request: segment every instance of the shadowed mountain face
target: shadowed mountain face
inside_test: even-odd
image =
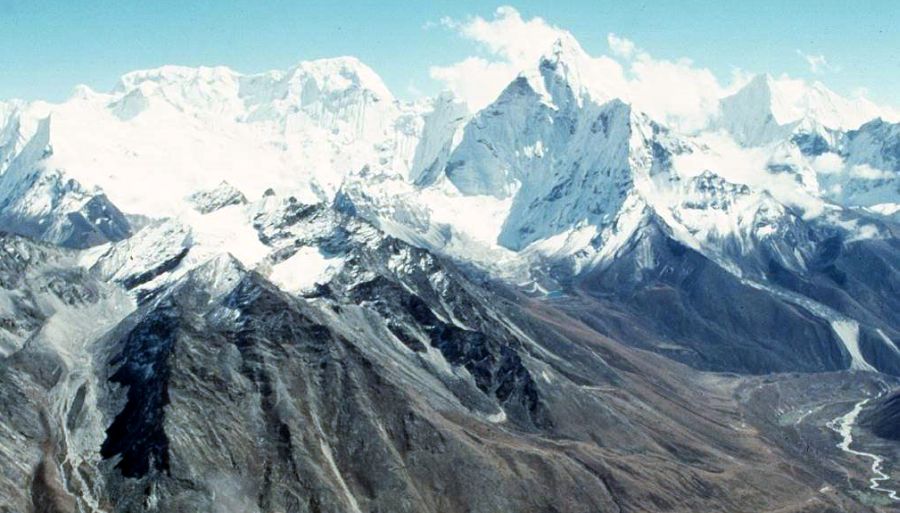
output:
[[[699,369],[757,374],[789,371],[812,372],[845,369],[853,364],[853,356],[828,320],[846,316],[867,321],[870,327],[862,329],[858,341],[860,353],[868,364],[890,374],[900,373],[900,354],[889,340],[896,339],[897,284],[900,279],[900,267],[896,259],[895,240],[847,243],[833,238],[817,242],[815,259],[806,272],[791,271],[771,258],[764,283],[738,277],[700,253],[675,240],[652,221],[640,229],[611,264],[587,271],[573,281],[574,288],[582,293],[580,301],[560,300],[561,307],[573,312],[600,331],[619,340],[661,353]],[[634,323],[623,321],[630,318],[641,319]]]
[[[860,424],[870,430],[878,437],[894,441],[900,441],[900,394],[893,392],[882,399],[876,402],[869,408],[864,411],[860,418]]]
[[[631,253],[622,255],[609,267],[589,272],[581,278],[580,287],[600,306],[597,313],[587,312],[599,329],[609,329],[611,336],[653,349],[700,369],[760,374],[772,372],[837,370],[849,366],[849,359],[841,352],[841,343],[831,330],[829,325],[806,310],[743,282],[694,250],[675,241],[654,225],[650,225],[630,246]],[[613,323],[616,314],[641,319],[640,323],[629,324]],[[651,266],[640,260],[642,253],[655,255]],[[604,319],[603,311],[609,311],[611,319]]]

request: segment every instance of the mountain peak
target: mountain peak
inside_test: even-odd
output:
[[[850,99],[842,97],[818,81],[811,83],[798,79],[783,77],[777,79],[767,74],[758,74],[735,93],[721,100],[719,125],[732,134],[738,142],[746,146],[758,146],[783,138],[799,127],[805,130],[812,126],[820,129],[847,130],[856,128],[867,121],[882,115],[888,111],[862,98]]]
[[[349,56],[334,57],[301,62],[286,72],[288,80],[301,79],[313,79],[321,90],[331,92],[354,88],[371,91],[378,99],[390,102],[395,100],[393,96],[378,74],[371,68],[355,57]]]
[[[560,106],[572,100],[579,106],[583,104],[584,99],[599,96],[591,92],[590,83],[591,58],[571,35],[565,34],[556,39],[549,49],[539,58],[537,74],[526,72],[525,74],[534,89],[538,92],[546,95],[551,102]]]
[[[541,56],[540,61],[542,63],[546,62],[556,64],[562,63],[575,64],[579,61],[589,57],[575,38],[569,34],[564,34],[556,38],[548,50]]]
[[[368,91],[379,101],[393,102],[394,98],[380,77],[369,67],[353,56],[303,61],[288,69],[245,75],[223,66],[208,67],[204,66],[195,67],[168,65],[155,68],[130,72],[122,76],[111,93],[124,98],[133,93],[144,98],[160,97],[182,110],[191,110],[191,106],[220,107],[206,110],[220,110],[224,107],[228,113],[242,109],[241,104],[245,102],[252,104],[261,99],[266,100],[283,96],[302,98],[305,91],[308,97],[314,90],[326,95],[337,94],[350,90]]]
[[[175,65],[165,65],[160,67],[133,71],[122,76],[113,91],[115,93],[126,93],[139,87],[145,83],[160,85],[178,84],[183,85],[198,85],[202,83],[208,84],[234,81],[240,74],[229,68],[222,66],[208,67],[204,66],[194,67]]]
[[[761,73],[753,76],[751,80],[732,96],[751,96],[758,99],[764,99],[766,103],[771,101],[773,84],[774,80],[768,73]]]
[[[36,128],[28,141],[24,146],[17,159],[21,165],[29,166],[46,157],[52,153],[51,140],[51,116],[49,115],[38,120]]]

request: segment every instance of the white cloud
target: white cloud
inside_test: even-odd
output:
[[[654,119],[679,130],[695,132],[705,128],[718,109],[720,99],[735,92],[749,81],[752,76],[737,68],[721,81],[708,69],[697,65],[689,59],[658,59],[629,39],[613,33],[607,35],[609,55],[589,56],[581,50],[571,33],[539,17],[526,19],[512,6],[499,7],[489,19],[478,16],[462,20],[443,18],[439,24],[477,45],[480,52],[450,65],[437,65],[430,68],[430,76],[443,84],[468,104],[471,110],[476,111],[488,105],[519,73],[535,69],[541,56],[549,52],[557,40],[567,41],[577,48],[580,85],[591,91],[597,101],[619,98],[634,105],[637,110],[645,112]],[[808,91],[804,81],[782,78],[777,81],[780,97],[786,98],[781,110],[803,103],[794,101],[795,97]],[[808,55],[799,51],[815,73],[838,70],[823,55]],[[851,109],[869,120],[871,111],[888,112],[871,105],[859,103]],[[797,112],[778,112],[793,117]]]
[[[599,101],[615,97],[634,104],[636,108],[665,123],[686,130],[696,130],[705,126],[717,107],[719,98],[727,92],[709,69],[696,67],[691,60],[657,60],[626,38],[610,33],[607,38],[611,53],[620,60],[607,56],[592,57],[585,55],[579,62],[581,76]],[[477,43],[488,55],[469,57],[448,66],[432,66],[430,76],[439,81],[468,103],[471,109],[478,110],[486,106],[522,71],[535,68],[541,56],[548,52],[556,40],[576,41],[570,32],[553,25],[539,17],[525,20],[517,10],[509,6],[497,8],[492,19],[476,17],[461,21],[446,18],[441,20],[442,25]]]
[[[698,151],[674,156],[674,167],[685,176],[695,176],[709,169],[731,183],[745,184],[756,190],[766,190],[779,202],[802,210],[805,218],[813,218],[823,214],[825,206],[824,201],[816,197],[797,185],[794,174],[786,173],[775,173],[768,170],[768,164],[771,160],[771,150],[762,147],[748,148],[740,146],[729,136],[720,132],[706,132],[697,139]]]
[[[525,21],[516,9],[505,5],[495,11],[494,20],[488,21],[478,16],[458,27],[465,37],[482,44],[492,53],[515,65],[522,67],[533,65],[534,61],[547,51],[556,40],[570,35],[567,31],[551,25],[539,17]]]
[[[812,73],[819,74],[828,71],[834,72],[839,71],[839,67],[830,64],[824,55],[820,54],[816,55],[812,54],[807,54],[798,49],[797,54],[801,56],[807,63]]]
[[[654,59],[648,54],[640,50],[628,68],[629,74],[628,88],[631,92],[633,101],[639,109],[667,124],[689,131],[698,130],[706,126],[710,118],[717,110],[720,98],[725,94],[723,88],[709,69],[695,67],[689,59],[674,61]]]
[[[549,50],[557,39],[571,35],[567,31],[551,25],[540,17],[524,20],[516,9],[507,6],[497,8],[492,19],[487,20],[479,16],[463,21],[445,17],[439,22],[445,27],[476,43],[489,54],[490,58],[472,56],[448,66],[432,66],[429,71],[432,78],[442,82],[474,110],[478,110],[486,106],[523,70],[534,66],[542,55]]]
[[[440,25],[450,29],[455,30],[458,28],[459,24],[456,20],[448,16],[445,16],[440,19],[439,23]]]
[[[631,58],[635,51],[636,45],[629,39],[619,37],[613,33],[609,33],[607,37],[608,44],[611,50],[614,55],[628,59]]]
[[[840,172],[843,168],[844,165],[843,160],[838,154],[830,152],[826,152],[814,158],[811,163],[813,168],[817,173],[826,174],[832,174]]]
[[[406,86],[406,93],[412,98],[416,99],[424,97],[425,95],[420,88],[416,86],[416,84],[410,81]]]
[[[851,167],[850,171],[850,175],[857,178],[868,180],[873,180],[890,178],[890,174],[884,171],[877,169],[865,164],[862,164]]]
[[[626,83],[624,88],[628,93],[629,99],[639,109],[667,124],[688,131],[699,130],[707,125],[710,117],[717,111],[719,99],[733,89],[723,87],[713,73],[708,69],[695,66],[691,59],[665,60],[656,59],[630,40],[609,32],[607,39],[611,52],[624,61],[626,68]],[[732,82],[744,84],[748,80],[739,70],[734,70]]]
[[[443,67],[435,66],[430,69],[430,76],[434,79],[440,81],[458,97],[465,101],[473,111],[479,110],[492,102],[503,88],[516,76],[517,70],[507,62],[489,61],[480,57],[469,57],[452,65]]]
[[[752,73],[737,67],[733,67],[731,71],[729,82],[723,89],[722,93],[725,97],[736,93],[750,82],[756,75]]]

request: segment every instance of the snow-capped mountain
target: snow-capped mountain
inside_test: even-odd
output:
[[[846,133],[839,143],[837,153],[843,157],[844,168],[832,173],[826,173],[823,187],[829,197],[844,205],[861,206],[886,215],[896,215],[900,210],[897,199],[900,192],[900,123],[888,123],[879,118]]]
[[[65,104],[11,104],[4,107],[3,154],[7,167],[31,137],[41,139],[52,152],[28,157],[88,190],[97,190],[126,213],[148,217],[165,217],[191,210],[190,197],[225,180],[247,197],[258,197],[268,188],[293,194],[307,203],[329,200],[365,167],[411,193],[412,198],[434,196],[494,197],[490,212],[507,209],[499,231],[491,235],[496,246],[521,252],[526,246],[593,230],[599,234],[614,224],[632,191],[649,204],[677,192],[677,181],[709,170],[731,181],[765,190],[790,207],[825,201],[889,211],[891,204],[870,189],[893,191],[886,175],[879,174],[886,161],[861,155],[861,136],[843,135],[878,111],[871,102],[843,99],[821,86],[759,75],[737,93],[722,100],[721,116],[710,130],[724,128],[747,153],[726,158],[760,161],[759,152],[770,152],[765,170],[750,170],[762,175],[780,167],[801,176],[805,186],[800,197],[755,177],[734,176],[730,169],[715,169],[725,152],[710,140],[677,134],[609,95],[594,81],[586,55],[575,40],[563,38],[484,110],[471,117],[462,104],[447,95],[413,104],[396,101],[375,73],[356,59],[344,58],[307,62],[285,71],[244,76],[226,68],[188,68],[171,66],[126,74],[112,92],[104,95],[81,88]],[[417,217],[440,218],[446,208],[424,202],[420,205],[359,205],[383,218],[400,209],[425,212]],[[78,209],[76,202],[42,198],[31,202],[56,204],[62,217]],[[472,230],[463,219],[446,227],[466,238]],[[884,130],[876,136],[888,147],[896,136]],[[702,169],[696,166],[707,154],[712,161]],[[431,219],[415,219],[414,225],[431,225]],[[688,161],[687,170],[677,168],[678,161]],[[595,246],[603,243],[595,237],[587,237]],[[23,180],[10,173],[6,181]],[[8,190],[26,186],[11,182]],[[848,185],[835,175],[847,175]]]
[[[38,122],[35,131],[19,151],[11,155],[8,163],[0,176],[0,222],[9,229],[37,238],[73,247],[86,247],[112,240],[119,240],[131,234],[130,224],[121,211],[98,188],[88,189],[53,165],[53,147],[50,142],[50,119],[46,118]]]
[[[4,214],[19,232],[79,247],[119,240],[147,225],[149,236],[170,217],[187,233],[194,255],[230,251],[246,266],[270,265],[269,250],[257,244],[252,211],[274,197],[295,198],[299,206],[336,202],[393,236],[519,281],[542,280],[546,264],[564,276],[609,263],[647,222],[662,223],[670,236],[739,276],[762,277],[770,259],[799,273],[808,269],[818,241],[838,234],[848,240],[891,237],[883,216],[896,213],[896,126],[881,120],[859,125],[880,110],[868,101],[843,99],[821,85],[760,75],[721,102],[720,114],[706,131],[687,135],[667,128],[609,93],[591,66],[590,58],[572,37],[562,37],[483,110],[472,115],[449,94],[411,104],[397,101],[373,71],[352,57],[305,62],[287,70],[246,76],[225,68],[166,67],[126,74],[109,94],[80,89],[64,104],[11,104],[5,108],[3,184],[8,198]],[[174,242],[167,259],[188,247]],[[195,266],[204,258],[187,259]]]
[[[756,146],[784,139],[794,132],[835,131],[844,131],[856,128],[866,122],[881,116],[894,116],[891,112],[863,98],[845,99],[818,82],[812,84],[786,78],[776,79],[768,75],[762,74],[756,76],[737,92],[721,100],[719,118],[715,120],[714,125],[727,130],[741,145]]]
[[[330,199],[345,173],[371,163],[407,176],[413,163],[417,141],[424,126],[423,115],[432,111],[429,101],[419,106],[397,102],[374,72],[354,58],[341,58],[303,63],[286,71],[244,76],[226,68],[188,68],[171,66],[126,74],[111,93],[97,93],[81,87],[69,101],[55,105],[39,102],[11,107],[2,134],[4,162],[19,151],[16,145],[35,137],[39,125],[53,152],[45,156],[49,165],[88,188],[101,187],[113,203],[125,205],[128,213],[148,216],[171,215],[184,209],[184,198],[202,188],[209,188],[224,179],[249,196],[257,196],[270,187],[292,191],[310,201]]]
[[[560,37],[483,109],[473,113],[449,93],[409,103],[395,98],[374,71],[352,57],[303,62],[287,70],[245,75],[226,68],[167,67],[129,73],[107,94],[80,88],[62,104],[11,102],[0,105],[0,401],[15,405],[0,421],[0,491],[18,511],[212,511],[226,501],[228,511],[674,511],[673,500],[685,511],[840,511],[853,500],[840,454],[821,432],[808,438],[830,457],[812,458],[789,443],[797,432],[822,428],[851,397],[848,382],[876,391],[900,375],[900,128],[888,110],[863,100],[843,98],[821,85],[761,75],[721,100],[718,112],[705,129],[683,134],[617,96],[573,37]],[[827,380],[845,395],[829,397],[818,380]]]
[[[893,110],[882,108],[862,98],[850,100],[840,97],[819,82],[809,86],[800,81],[784,79],[777,80],[767,75],[758,75],[737,93],[722,99],[720,113],[713,127],[728,132],[738,144],[747,147],[755,147],[769,154],[768,169],[791,174],[813,195],[845,207],[867,207],[876,212],[889,215],[896,213],[897,181],[892,151],[897,142],[896,127],[897,115]]]

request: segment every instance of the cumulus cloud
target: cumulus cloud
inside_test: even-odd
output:
[[[850,168],[850,175],[854,177],[866,180],[871,180],[886,179],[891,177],[890,173],[877,169],[865,164],[857,165]]]
[[[476,17],[457,27],[465,37],[482,44],[492,53],[519,67],[531,66],[537,58],[549,49],[556,40],[570,35],[567,31],[551,25],[540,17],[524,20],[515,8],[504,6],[497,9],[493,20],[488,21],[480,17]],[[453,27],[453,21],[448,24]]]
[[[578,60],[579,74],[585,87],[595,94],[597,102],[616,97],[630,103],[656,120],[682,131],[695,132],[705,128],[716,114],[720,99],[735,92],[750,80],[752,76],[736,68],[730,76],[720,79],[708,69],[698,65],[689,59],[659,59],[623,35],[611,33],[607,34],[608,55],[591,56],[586,53]],[[505,6],[497,9],[487,18],[479,16],[462,19],[444,18],[431,26],[440,26],[475,44],[478,49],[473,55],[448,65],[436,65],[429,68],[430,76],[452,91],[469,105],[470,110],[477,111],[487,106],[521,72],[536,69],[539,59],[550,52],[557,40],[569,41],[578,46],[572,34],[540,17],[525,18],[513,7]],[[805,95],[808,88],[805,81],[780,77],[777,82],[779,93],[784,99],[782,107],[792,119],[803,116],[790,109],[804,104],[795,97]],[[809,55],[797,50],[815,73],[839,70],[822,55]],[[862,113],[869,120],[874,109],[891,121],[900,116],[869,103],[859,103],[851,110]],[[857,91],[861,102],[864,91]]]
[[[667,124],[690,131],[704,127],[717,107],[719,98],[732,89],[721,85],[711,71],[696,66],[689,59],[669,60],[656,59],[627,38],[610,33],[607,37],[611,55],[591,57],[586,54],[579,64],[586,68],[580,71],[600,99],[617,97],[634,104],[636,108]],[[526,19],[514,8],[506,6],[497,9],[491,19],[476,17],[461,21],[447,18],[441,20],[440,24],[477,44],[486,56],[472,56],[450,65],[430,67],[430,75],[466,101],[472,110],[479,110],[488,104],[522,71],[535,68],[541,56],[547,54],[557,40],[576,41],[571,33],[537,17]]]
[[[747,148],[741,146],[725,133],[719,132],[709,132],[699,136],[697,140],[699,150],[674,156],[674,167],[685,176],[695,176],[707,170],[714,172],[729,182],[749,185],[752,189],[768,191],[777,201],[800,210],[807,219],[817,217],[825,211],[825,202],[802,187],[797,187],[796,174],[772,172],[769,168],[772,158],[771,150],[763,147]]]
[[[607,37],[607,42],[613,54],[626,59],[631,58],[636,49],[635,43],[628,39],[619,37],[613,33],[609,33]]]
[[[431,77],[442,82],[458,97],[464,100],[472,111],[480,110],[492,102],[503,88],[516,76],[517,70],[507,62],[497,61],[489,61],[480,57],[469,57],[450,66],[435,66],[430,69]]]
[[[827,152],[815,157],[812,161],[812,167],[817,173],[826,174],[832,174],[840,172],[843,168],[844,164],[843,160],[837,153]]]
[[[607,37],[611,52],[625,59],[627,72],[626,78],[630,99],[640,110],[647,112],[650,116],[687,131],[699,130],[705,126],[718,107],[719,99],[726,94],[726,90],[710,70],[695,66],[691,60],[686,58],[673,61],[655,59],[647,52],[637,47],[633,42],[610,33]]]
[[[812,73],[819,74],[829,71],[839,71],[838,67],[830,64],[824,55],[820,54],[816,55],[812,54],[807,54],[798,49],[797,52],[807,63]]]
[[[431,77],[441,82],[469,105],[473,111],[485,107],[523,70],[534,66],[542,55],[550,49],[555,41],[570,34],[538,17],[526,21],[515,8],[504,6],[495,10],[493,18],[488,20],[479,16],[463,21],[447,18],[441,20],[441,25],[476,43],[488,54],[489,58],[473,56],[447,66],[431,66],[430,71]]]

